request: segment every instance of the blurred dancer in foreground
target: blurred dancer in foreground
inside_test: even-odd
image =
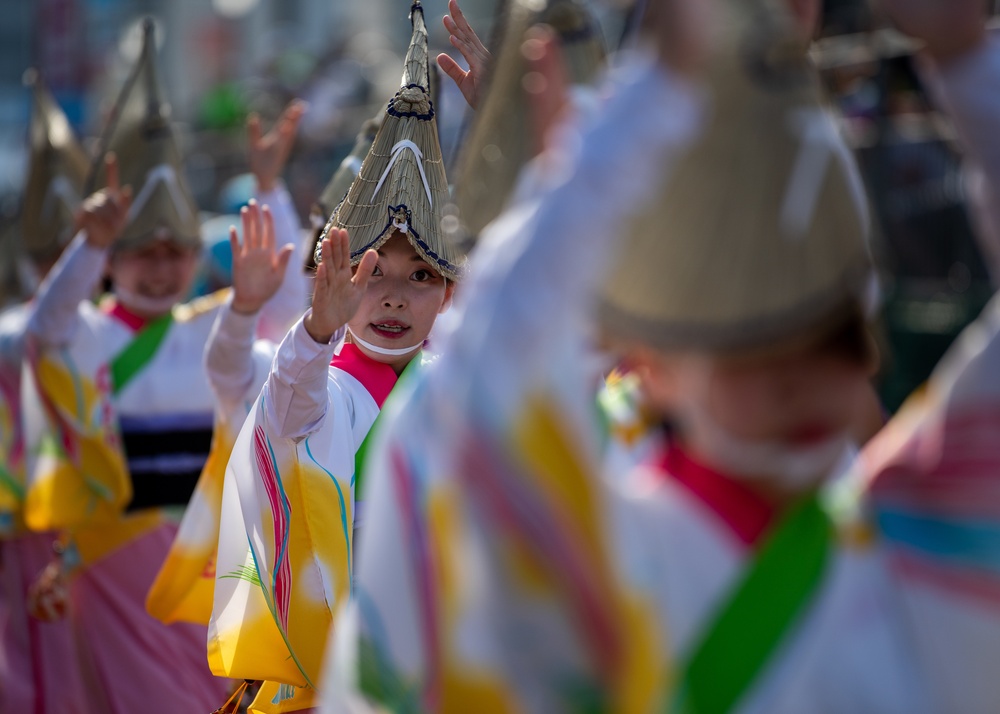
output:
[[[638,64],[582,137],[563,124],[559,151],[547,153],[522,180],[522,199],[485,231],[457,308],[462,321],[442,339],[443,358],[410,385],[405,402],[388,411],[370,474],[369,517],[383,525],[361,544],[354,599],[339,622],[330,661],[329,711],[460,711],[471,701],[490,702],[496,711],[854,712],[993,711],[1000,703],[1000,685],[991,667],[1000,647],[1000,563],[990,545],[997,529],[1000,316],[994,303],[939,368],[927,391],[866,448],[847,477],[832,481],[866,398],[875,357],[866,329],[873,312],[864,199],[853,163],[822,104],[801,34],[781,3],[719,2],[708,68],[703,134],[678,161],[698,122],[698,95],[681,77],[698,76],[707,28],[702,2],[659,3],[655,9],[659,60]],[[576,373],[583,320],[593,314],[640,375],[649,402],[678,425],[655,459],[625,480],[599,479],[586,380]],[[919,27],[969,149],[991,167],[996,143],[980,130],[1000,117],[984,88],[1000,81],[995,46],[983,39],[981,7],[969,2],[957,27],[945,21],[951,6],[899,1],[897,7],[928,20]],[[551,88],[550,41],[529,47]]]

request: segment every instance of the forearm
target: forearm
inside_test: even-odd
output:
[[[252,356],[255,330],[258,320],[258,314],[245,314],[234,311],[230,300],[219,312],[206,346],[204,358],[210,385],[222,408],[228,413],[244,400],[253,383],[254,373],[254,362]]]
[[[343,338],[345,331],[342,327],[327,344],[318,343],[309,335],[301,318],[290,330],[280,344],[264,388],[263,405],[269,426],[273,433],[280,438],[300,439],[312,433],[320,424],[326,413],[328,402],[328,392],[327,385],[329,366],[338,344]]]
[[[81,302],[91,297],[103,274],[107,251],[88,246],[84,233],[80,233],[71,242],[39,288],[28,324],[28,332],[44,347],[61,346],[71,342],[78,322],[78,308]]]
[[[258,326],[258,336],[275,341],[280,340],[295,321],[302,316],[308,304],[309,290],[308,278],[299,259],[303,249],[301,245],[306,234],[301,228],[291,196],[280,181],[273,190],[260,193],[257,197],[259,204],[268,205],[273,215],[275,228],[275,244],[279,247],[290,243],[296,247],[288,266],[282,283],[278,290],[262,309]]]

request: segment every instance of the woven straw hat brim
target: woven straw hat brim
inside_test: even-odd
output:
[[[112,150],[118,158],[121,185],[130,185],[133,193],[132,211],[122,235],[114,246],[114,250],[132,250],[167,236],[173,241],[185,246],[196,247],[201,245],[199,213],[183,172],[182,158],[170,117],[169,105],[163,99],[156,68],[153,22],[146,20],[142,52],[116,103],[88,184],[95,189],[105,184],[104,155]]]
[[[32,71],[26,77],[26,82],[33,90],[33,106],[29,136],[29,167],[21,218],[21,230],[24,249],[34,261],[43,261],[55,258],[72,237],[75,211],[81,201],[89,164],[86,154],[76,138],[66,116],[47,90],[38,74]]]
[[[529,69],[521,50],[527,31],[538,24],[548,24],[557,33],[571,83],[582,85],[592,84],[605,64],[606,54],[600,32],[594,19],[582,4],[573,0],[551,0],[540,11],[534,4],[521,0],[513,3],[507,18],[502,41],[494,62],[494,69],[482,106],[476,114],[472,129],[462,149],[455,186],[455,201],[465,233],[472,238],[478,235],[484,227],[499,215],[509,200],[520,172],[536,151],[533,141],[534,133],[530,125],[529,106],[522,82]]]
[[[768,69],[766,53],[782,52],[780,37],[772,40],[749,21],[764,3],[733,0],[726,6],[735,17],[727,50],[715,58],[710,75],[712,110],[705,131],[694,147],[681,159],[652,202],[628,226],[599,300],[598,316],[606,333],[666,350],[695,349],[718,351],[754,348],[793,336],[864,300],[874,272],[867,244],[867,211],[857,168],[822,104],[816,73],[807,63],[792,60],[775,74]]]
[[[450,200],[433,105],[429,92],[427,32],[420,3],[415,2],[411,10],[413,33],[406,57],[401,88],[389,103],[372,145],[346,196],[331,216],[324,234],[333,226],[349,231],[352,264],[356,265],[367,250],[380,248],[397,230],[404,233],[418,254],[434,269],[447,278],[459,280],[465,258],[458,246],[444,236],[441,225],[442,209]]]

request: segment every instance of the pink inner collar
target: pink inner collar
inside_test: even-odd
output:
[[[118,301],[112,298],[104,302],[101,306],[104,312],[117,319],[134,331],[138,331],[145,327],[148,322],[145,318],[134,313],[127,308]]]
[[[334,356],[330,366],[340,369],[354,377],[363,385],[381,409],[386,399],[396,383],[397,376],[394,370],[390,365],[375,361],[365,354],[355,345],[351,343],[345,343],[339,354]]]
[[[659,465],[664,476],[681,484],[704,503],[726,523],[741,542],[752,547],[768,529],[776,515],[776,507],[736,478],[728,476],[694,460],[674,443],[667,447]]]

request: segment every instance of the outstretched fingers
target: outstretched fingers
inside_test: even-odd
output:
[[[274,253],[275,243],[275,227],[273,214],[266,203],[260,209],[262,219],[261,223],[260,248],[270,253]]]
[[[239,238],[238,231],[235,225],[231,225],[229,229],[229,241],[233,258],[234,265],[238,265],[242,257],[242,249]]]
[[[378,258],[378,254],[375,250],[369,249],[362,257],[352,279],[352,282],[357,290],[364,291],[375,269]]]
[[[262,135],[260,117],[258,113],[253,113],[248,116],[246,125],[247,129],[247,138],[251,147],[257,146],[260,143]]]
[[[106,173],[107,187],[111,193],[116,194],[120,192],[120,182],[119,167],[116,154],[110,151],[105,157],[104,162]]]

